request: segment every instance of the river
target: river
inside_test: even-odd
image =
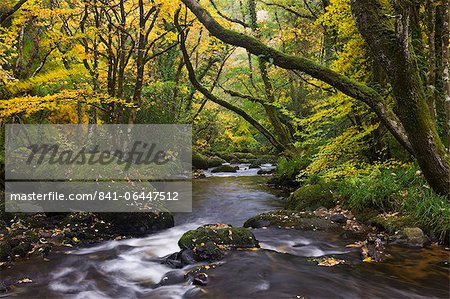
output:
[[[240,227],[245,220],[254,215],[279,208],[283,203],[281,197],[266,186],[267,177],[246,175],[255,174],[249,170],[236,177],[219,176],[193,180],[193,212],[175,214],[175,227],[141,238],[102,242],[95,246],[62,253],[53,253],[48,261],[33,259],[20,262],[10,269],[4,270],[2,280],[16,280],[30,277],[34,282],[18,285],[10,292],[0,296],[6,298],[203,298],[418,298],[449,298],[449,269],[439,264],[447,259],[449,252],[442,248],[424,249],[412,249],[396,247],[388,247],[389,258],[383,263],[363,263],[358,250],[344,246],[356,240],[341,238],[338,234],[314,231],[302,231],[279,229],[257,229],[253,231],[263,249],[254,251],[236,251],[229,253],[218,267],[208,270],[208,286],[200,288],[186,282],[162,285],[157,283],[169,272],[174,273],[190,269],[174,270],[160,263],[163,257],[179,250],[177,241],[185,231],[209,223],[225,223]],[[345,264],[332,267],[318,266],[314,258],[330,256],[345,260]]]

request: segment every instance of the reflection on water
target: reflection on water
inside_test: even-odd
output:
[[[105,242],[93,247],[75,250],[64,254],[52,254],[48,262],[36,259],[21,262],[11,269],[3,270],[2,279],[13,281],[27,277],[33,278],[33,283],[19,286],[3,297],[28,298],[234,298],[294,298],[301,295],[310,298],[449,298],[449,270],[438,263],[448,258],[448,252],[441,249],[407,249],[396,247],[388,248],[391,257],[381,264],[369,264],[361,262],[358,250],[344,246],[355,241],[341,238],[335,233],[273,229],[259,229],[253,230],[263,249],[256,251],[238,251],[228,254],[223,265],[209,271],[209,284],[201,290],[186,282],[162,286],[158,284],[167,272],[174,270],[161,264],[161,258],[178,250],[177,241],[184,232],[206,223],[223,222],[238,226],[251,216],[280,207],[282,203],[277,196],[265,187],[266,177],[213,177],[194,181],[193,200],[193,213],[182,213],[175,215],[176,227],[142,238]],[[314,259],[323,256],[332,256],[347,261],[344,265],[332,267],[319,267]]]

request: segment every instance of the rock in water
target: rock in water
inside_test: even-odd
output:
[[[226,172],[232,173],[236,173],[239,168],[238,166],[224,165],[214,168],[211,172],[213,173]]]
[[[347,219],[347,217],[346,217],[342,214],[336,213],[338,214],[334,214],[330,216],[330,220],[336,223],[346,223]]]
[[[409,246],[421,247],[428,243],[428,239],[427,238],[421,229],[417,227],[412,227],[414,228],[404,228],[401,233],[401,242],[404,243]]]
[[[312,212],[299,212],[287,210],[281,210],[260,214],[249,219],[244,223],[244,227],[259,228],[264,227],[287,228],[292,228],[302,230],[323,230],[321,231],[339,229],[339,225],[328,220],[317,216]]]
[[[183,234],[178,243],[179,246],[182,250],[180,254],[180,259],[184,256],[193,256],[196,261],[217,261],[223,258],[224,254],[228,250],[259,247],[259,244],[252,232],[248,229],[235,227],[225,224],[215,224],[213,225],[205,225],[194,230],[189,231]],[[191,259],[186,261],[182,263],[190,263]]]
[[[171,285],[183,283],[185,280],[185,275],[184,271],[180,270],[174,270],[165,274],[159,283],[159,285],[163,286],[164,285]]]
[[[202,286],[206,286],[208,282],[208,275],[205,273],[201,272],[196,274],[193,280],[193,284],[195,285]]]
[[[275,173],[275,169],[267,169],[269,170],[263,169],[259,169],[261,170],[258,170],[257,174],[260,175],[272,174]]]

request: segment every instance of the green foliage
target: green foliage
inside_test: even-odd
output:
[[[415,188],[417,189],[412,191],[404,205],[403,209],[405,214],[410,215],[413,220],[413,223],[431,233],[435,237],[441,240],[450,236],[450,206],[447,199],[441,196],[436,195],[433,191],[427,188]]]
[[[310,157],[306,155],[301,155],[303,156],[297,156],[291,159],[285,158],[287,157],[282,157],[278,160],[277,171],[277,175],[282,176],[283,176],[294,179],[301,173],[304,171],[311,161],[311,157]]]
[[[324,180],[320,180],[315,184],[308,184],[301,187],[294,192],[288,199],[287,208],[299,211],[306,210],[314,210],[320,207],[330,208],[336,206],[336,199],[335,194],[336,182],[325,182]]]
[[[410,226],[416,226],[420,227],[433,236],[441,240],[449,234],[450,230],[450,206],[447,200],[443,197],[437,195],[431,190],[422,176],[415,168],[411,166],[405,167],[383,168],[375,167],[366,174],[360,174],[346,177],[338,183],[337,194],[347,207],[358,213],[364,213],[368,211],[376,211],[378,213],[391,213],[395,212],[400,213],[400,218],[394,218],[375,216],[373,221],[393,231],[398,230],[399,227]]]
[[[339,195],[346,199],[349,207],[354,210],[360,212],[370,208],[375,209],[381,212],[388,212],[400,208],[402,203],[402,197],[404,198],[405,194],[401,194],[408,186],[418,179],[415,175],[415,170],[411,168],[406,170],[398,170],[394,172],[390,169],[380,169],[376,168],[371,173],[363,175],[348,176],[340,182],[338,190]]]

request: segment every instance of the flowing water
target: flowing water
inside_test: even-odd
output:
[[[187,272],[189,268],[175,270],[161,264],[162,257],[178,251],[177,241],[185,231],[209,223],[224,223],[240,226],[250,217],[282,206],[281,198],[265,186],[267,179],[256,175],[256,170],[242,169],[236,175],[213,175],[207,171],[207,178],[195,180],[193,184],[193,212],[175,215],[176,226],[147,237],[103,242],[93,247],[79,249],[64,253],[55,253],[50,256],[50,261],[36,259],[20,262],[11,269],[4,270],[2,280],[18,280],[29,276],[34,282],[19,285],[2,297],[15,298],[226,298],[435,298],[449,298],[449,268],[441,265],[448,257],[449,252],[441,248],[425,249],[387,248],[391,257],[382,263],[374,264],[363,263],[359,255],[359,250],[344,246],[356,240],[340,238],[338,234],[313,231],[302,231],[278,229],[259,229],[253,230],[263,249],[255,251],[236,251],[229,253],[218,267],[208,270],[209,281],[206,287],[199,288],[187,282],[180,282],[169,285],[159,283],[167,274]],[[319,267],[314,259],[330,256],[345,260],[346,264],[333,267]]]

